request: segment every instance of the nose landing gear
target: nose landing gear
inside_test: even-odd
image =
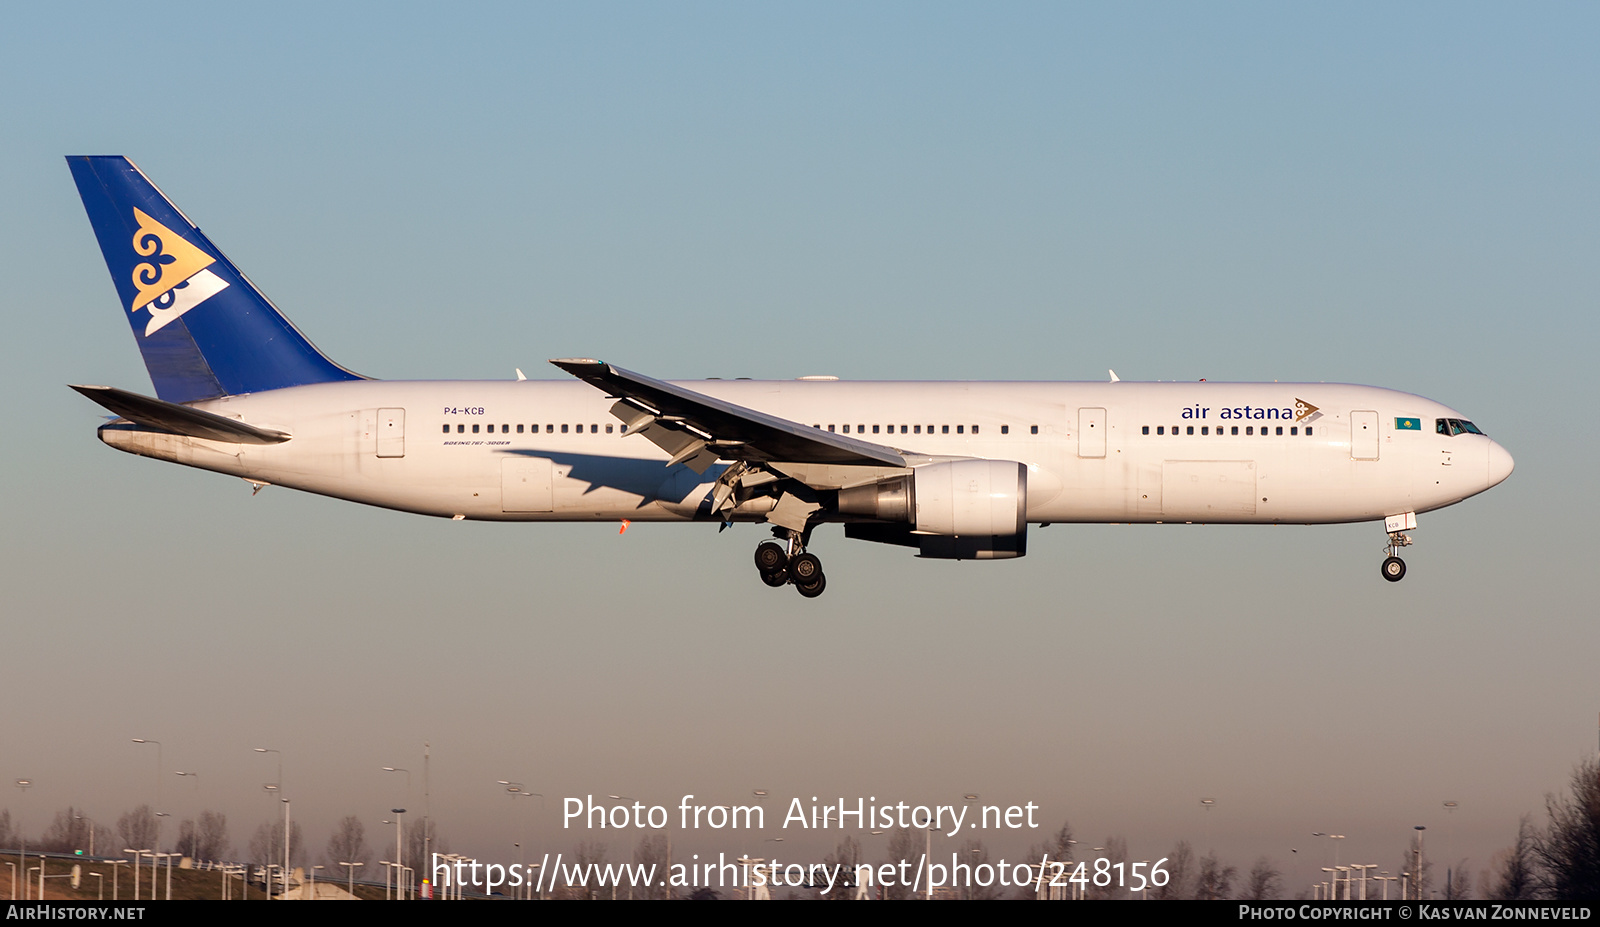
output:
[[[1381,565],[1381,573],[1384,579],[1390,582],[1397,582],[1404,578],[1406,571],[1406,564],[1398,555],[1401,548],[1409,546],[1414,542],[1405,532],[1395,531],[1389,533],[1389,543],[1385,549],[1388,555]]]
[[[804,550],[802,533],[777,528],[773,533],[788,543],[772,540],[762,542],[755,551],[754,560],[762,580],[767,585],[774,588],[793,583],[801,596],[814,598],[822,594],[827,585],[820,558]]]

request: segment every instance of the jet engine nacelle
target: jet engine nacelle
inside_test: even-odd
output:
[[[839,511],[843,514],[865,516],[885,521],[909,523],[909,527],[888,534],[863,526],[846,535],[919,547],[921,557],[943,559],[1010,559],[1026,555],[1027,466],[1015,461],[974,459],[939,462],[918,467],[908,476],[839,491]]]

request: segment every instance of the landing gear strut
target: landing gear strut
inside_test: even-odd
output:
[[[1398,582],[1406,575],[1406,564],[1398,555],[1401,548],[1409,546],[1413,543],[1412,539],[1402,531],[1389,532],[1389,543],[1385,549],[1388,555],[1381,565],[1381,573],[1384,579],[1390,582]]]
[[[827,584],[819,557],[804,550],[804,536],[801,532],[774,527],[775,540],[764,541],[756,548],[754,560],[762,580],[767,586],[775,588],[792,583],[801,595],[808,598],[814,598],[822,594]]]

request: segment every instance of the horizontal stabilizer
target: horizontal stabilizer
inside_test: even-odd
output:
[[[253,426],[233,418],[107,386],[73,385],[70,387],[119,416],[139,425],[177,434],[221,442],[262,445],[281,443],[290,440],[291,435],[279,431]]]

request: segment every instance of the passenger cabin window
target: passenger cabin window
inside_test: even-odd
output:
[[[1001,425],[1000,430],[1002,435],[1006,435],[1009,434],[1009,425]]]
[[[443,427],[443,433],[448,434],[450,431],[450,427],[447,422]]]
[[[1030,428],[1030,433],[1036,435],[1039,433],[1039,426],[1033,424]]]

